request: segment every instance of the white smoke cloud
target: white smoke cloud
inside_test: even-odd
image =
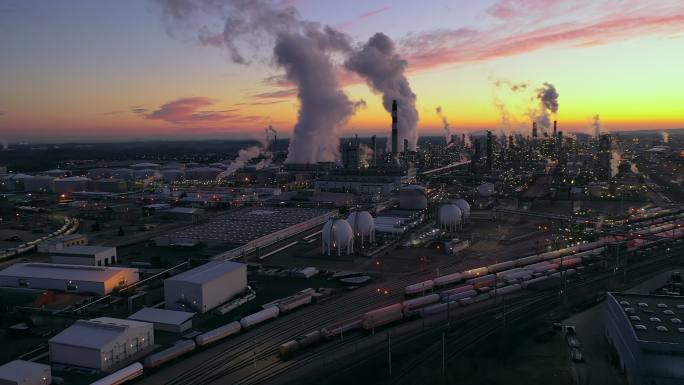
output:
[[[225,179],[229,177],[238,170],[245,166],[251,160],[263,155],[267,155],[262,146],[252,146],[245,149],[241,149],[238,153],[238,155],[229,165],[226,170],[222,172],[217,176],[217,180]],[[270,156],[267,156],[267,159],[270,159]],[[257,170],[259,167],[257,164]]]
[[[294,127],[286,163],[310,163],[336,161],[339,157],[339,131],[353,113],[356,106],[341,89],[335,75],[335,67],[331,59],[332,52],[347,52],[351,49],[348,37],[328,27],[301,19],[295,8],[289,6],[283,7],[265,0],[157,0],[162,6],[165,16],[171,27],[180,28],[189,24],[199,16],[198,25],[206,25],[205,18],[220,17],[225,20],[222,35],[213,34],[204,27],[200,32],[200,42],[208,45],[223,46],[229,51],[232,61],[246,65],[254,57],[273,63],[284,70],[286,79],[296,85],[300,105],[297,122]],[[264,44],[274,47],[266,59],[262,57]],[[243,47],[249,47],[247,56],[243,51]]]
[[[393,99],[398,102],[398,144],[403,147],[404,140],[408,140],[409,150],[414,151],[418,142],[417,123],[420,117],[416,108],[416,96],[412,91],[410,84],[404,73],[408,63],[397,53],[395,44],[389,37],[381,33],[376,33],[357,51],[351,54],[345,65],[350,70],[365,78],[374,91],[382,93],[383,97],[383,106],[387,112],[391,112]]]
[[[619,166],[622,159],[622,155],[619,150],[615,149],[614,148],[611,152],[610,166],[611,170],[611,177],[613,177],[617,175],[619,171]]]
[[[535,118],[542,132],[548,132],[551,125],[551,115],[556,116],[559,107],[558,100],[559,95],[556,89],[552,84],[545,82],[541,88],[537,89],[537,93],[536,97],[539,102],[539,108],[537,109]]]
[[[436,107],[436,112],[442,121],[446,142],[448,145],[451,144],[452,136],[452,132],[451,127],[446,116],[443,112],[443,110],[441,106]]]
[[[372,161],[375,155],[373,149],[368,146],[365,144],[360,144],[360,161],[363,167],[369,167],[372,165]]]
[[[600,118],[599,114],[595,114],[593,118],[593,121],[592,126],[594,130],[594,134],[597,139],[601,134],[602,132],[601,122],[600,124]]]
[[[669,136],[670,136],[668,132],[666,131],[662,131],[661,133],[662,139],[664,144],[668,144],[669,142]]]

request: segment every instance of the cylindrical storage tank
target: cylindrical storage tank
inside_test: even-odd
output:
[[[492,296],[495,295],[499,296],[513,293],[518,291],[522,289],[522,286],[519,284],[512,284],[514,285],[510,285],[494,290],[491,294]]]
[[[335,336],[340,335],[349,331],[357,329],[362,328],[363,324],[363,319],[355,319],[353,320],[348,320],[336,323],[332,325],[326,327],[322,329],[323,334],[327,337],[331,337]]]
[[[89,178],[77,176],[70,177],[59,179],[54,179],[54,191],[58,194],[66,194],[68,195],[74,192],[88,191],[89,184],[91,180]]]
[[[452,273],[454,274],[450,274],[438,277],[433,279],[433,282],[435,286],[444,286],[460,282],[463,280],[462,274],[460,273]]]
[[[143,373],[143,365],[137,362],[125,367],[101,379],[90,384],[91,385],[117,385],[122,384],[133,379],[142,375]]]
[[[516,266],[524,266],[535,263],[539,262],[543,259],[538,255],[533,255],[527,257],[521,258],[516,260]]]
[[[300,345],[298,340],[290,340],[280,345],[279,350],[279,354],[282,359],[286,359],[288,358],[297,351],[300,350]]]
[[[437,302],[441,299],[439,294],[431,294],[425,296],[403,301],[402,304],[404,307],[404,311],[411,310],[430,304]]]
[[[434,282],[431,280],[427,280],[429,281],[425,281],[410,285],[405,287],[405,294],[408,295],[413,295],[426,292],[427,291],[431,291],[434,286]]]
[[[182,340],[177,342],[171,347],[163,350],[146,357],[144,361],[144,367],[149,368],[157,367],[165,363],[173,360],[181,356],[194,350],[196,346],[195,342],[192,340]]]
[[[185,179],[189,180],[206,181],[211,181],[216,179],[224,170],[220,168],[208,167],[198,167],[196,168],[192,168],[186,169],[185,175]]]
[[[165,169],[160,172],[163,181],[169,183],[179,181],[183,179],[183,173],[181,170],[175,169]]]
[[[402,304],[398,303],[370,311],[363,315],[363,325],[364,329],[369,330],[403,319],[403,308]]]
[[[367,240],[371,242],[375,241],[375,225],[374,220],[371,214],[367,211],[356,211],[351,213],[347,219],[348,222],[352,228],[354,235],[360,239],[362,243]]]
[[[323,339],[323,335],[320,331],[316,330],[313,331],[306,334],[301,338],[299,340],[299,344],[302,349],[318,344]]]
[[[438,214],[438,221],[441,228],[446,231],[455,231],[461,227],[462,221],[462,214],[460,209],[458,206],[451,204],[445,204],[440,207]]]
[[[241,326],[244,328],[248,328],[252,326],[256,325],[270,319],[278,317],[280,312],[278,306],[273,306],[265,309],[242,318],[240,321]]]
[[[227,324],[218,328],[211,330],[200,335],[196,337],[196,341],[198,346],[204,346],[219,340],[238,333],[241,329],[241,325],[238,321],[234,321]]]
[[[337,249],[337,255],[340,256],[344,248],[348,256],[353,252],[353,243],[354,237],[352,228],[346,220],[342,219],[330,219],[324,226],[322,232],[322,250],[323,254],[329,255]]]
[[[440,295],[444,297],[447,296],[473,290],[474,289],[472,285],[463,285],[465,286],[461,286],[451,289],[440,292]]]
[[[399,195],[399,208],[406,210],[423,210],[427,208],[427,193],[425,187],[417,185],[410,185],[400,188]]]

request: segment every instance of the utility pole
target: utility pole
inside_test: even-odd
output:
[[[445,342],[446,336],[445,332],[442,332],[442,374],[443,380],[445,377]]]
[[[391,335],[388,331],[388,373],[390,378],[392,375],[392,363],[391,344]]]

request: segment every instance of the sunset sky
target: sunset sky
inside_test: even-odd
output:
[[[545,81],[554,85],[560,94],[557,120],[564,130],[589,132],[593,115],[598,114],[607,130],[684,128],[684,0],[602,0],[572,1],[550,0],[336,0],[273,0],[281,7],[294,6],[303,19],[328,25],[351,36],[358,45],[378,31],[392,37],[408,64],[407,73],[417,100],[420,134],[439,134],[442,125],[434,109],[440,105],[457,133],[483,129],[529,130],[530,121],[527,112],[536,105],[530,98]],[[261,46],[258,58],[248,65],[234,64],[223,46],[203,43],[202,34],[221,33],[222,23],[218,16],[180,30],[171,28],[157,2],[149,0],[1,0],[0,5],[0,139],[8,141],[70,141],[211,138],[241,138],[262,135],[264,127],[271,122],[282,134],[291,131],[297,117],[298,102],[292,85],[280,81],[283,71],[267,59],[272,46]],[[344,133],[388,133],[390,120],[380,100],[363,81],[339,68],[338,77],[351,101],[365,100],[366,107],[358,109],[345,128]],[[502,123],[501,109],[508,111],[509,123]],[[512,85],[526,85],[513,92]]]

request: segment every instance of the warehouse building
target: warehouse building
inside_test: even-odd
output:
[[[146,307],[128,317],[128,319],[144,322],[152,323],[155,330],[177,333],[182,333],[192,327],[192,317],[196,313],[156,308]]]
[[[22,360],[14,360],[0,366],[0,385],[48,385],[52,383],[51,366]]]
[[[164,280],[164,287],[165,307],[170,310],[207,312],[224,303],[245,290],[247,286],[247,273],[245,264],[226,261],[213,261]]]
[[[83,234],[70,234],[56,237],[52,239],[46,240],[38,244],[38,252],[45,253],[55,253],[67,248],[74,246],[84,246],[88,244],[88,239],[87,235]]]
[[[18,287],[79,293],[91,293],[103,296],[109,294],[114,290],[134,283],[139,280],[138,268],[121,268],[41,263],[18,263],[0,271],[0,286],[13,287]]]
[[[99,266],[107,266],[117,263],[117,252],[116,247],[90,246],[80,245],[76,245],[57,251],[58,255],[53,255],[51,258],[52,263],[65,264]]]
[[[105,317],[88,320],[78,320],[71,326],[49,340],[49,353],[51,362],[106,371],[116,369],[132,361],[139,359],[154,346],[154,338],[153,325],[149,323],[130,320]]]
[[[619,357],[619,366],[625,374],[629,385],[672,385],[684,383],[684,323],[684,297],[618,293],[608,293],[605,320],[605,330],[609,341]]]

